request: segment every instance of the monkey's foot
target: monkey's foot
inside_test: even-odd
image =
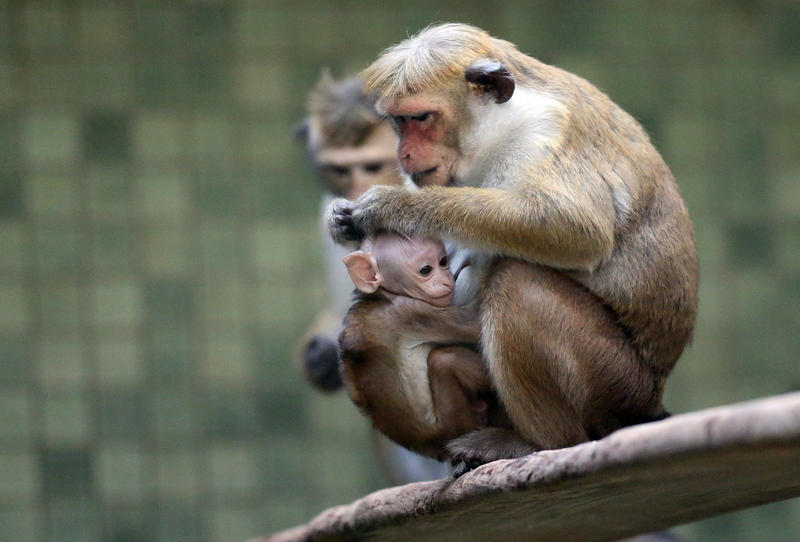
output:
[[[505,459],[521,457],[538,450],[535,446],[522,439],[517,433],[509,429],[494,427],[483,427],[448,442],[446,446],[447,454],[453,467],[453,476],[456,478],[484,464],[500,459]]]

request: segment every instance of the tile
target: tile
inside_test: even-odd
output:
[[[42,405],[42,436],[45,442],[52,446],[67,446],[74,447],[88,444],[92,436],[92,429],[94,422],[89,398],[82,394],[54,390],[45,395]]]
[[[157,486],[159,494],[168,501],[173,500],[177,502],[189,502],[203,493],[204,487],[204,482],[207,478],[207,471],[201,460],[200,453],[194,450],[178,449],[174,450],[160,450],[156,455],[157,471]]]
[[[99,406],[97,415],[98,428],[103,437],[126,439],[143,439],[148,433],[151,426],[151,415],[145,394],[139,390],[119,389],[111,390],[102,390],[99,399]]]
[[[75,500],[85,497],[92,497],[94,482],[93,465],[96,460],[88,448],[74,447],[49,447],[41,450],[38,459],[43,482],[43,495],[48,501],[65,500]]]
[[[0,426],[0,446],[11,444],[18,446],[28,444],[35,433],[34,428],[34,403],[32,395],[28,389],[20,387],[4,389],[0,397],[0,418],[3,422]]]
[[[180,444],[191,441],[199,435],[201,430],[199,422],[199,401],[190,393],[184,391],[172,390],[165,391],[155,390],[149,397],[153,416],[151,421],[155,437],[161,443],[169,443]]]
[[[311,505],[302,497],[292,494],[286,494],[279,497],[273,496],[267,499],[265,516],[266,526],[262,532],[269,533],[291,528],[306,523],[329,504],[333,506],[338,502],[347,502],[345,497],[340,501],[334,501],[318,502]]]
[[[195,255],[190,242],[190,235],[183,229],[179,227],[164,227],[159,229],[151,228],[137,231],[137,240],[143,253],[143,260],[140,260],[146,276],[154,278],[177,279],[185,279],[190,275],[190,271],[196,267],[194,259]]]
[[[37,62],[31,64],[26,70],[22,71],[25,93],[24,97],[25,101],[46,110],[58,103],[60,107],[75,105],[79,99],[78,95],[80,66],[76,59],[70,58],[66,60]],[[51,53],[47,53],[49,58]]]
[[[147,375],[144,359],[143,348],[140,337],[134,334],[124,334],[120,336],[102,336],[94,343],[95,353],[96,376],[100,386],[108,389],[129,388],[135,388],[143,382]]]
[[[77,275],[85,262],[84,258],[88,247],[88,240],[84,231],[80,231],[76,226],[62,227],[57,229],[53,226],[43,226],[34,230],[35,251],[40,277],[47,277],[62,274],[70,274]]]
[[[253,381],[254,373],[254,361],[251,346],[242,335],[235,333],[226,333],[212,332],[207,335],[206,345],[199,369],[200,375],[209,385],[244,386]]]
[[[88,207],[88,213],[94,223],[125,225],[129,223],[130,210],[133,203],[132,184],[129,171],[124,166],[109,164],[95,164],[86,165],[86,176],[83,181],[83,185],[88,202],[84,204]]]
[[[0,261],[0,272],[11,276],[15,275],[19,276],[24,271],[29,268],[31,263],[29,239],[29,232],[20,221],[12,220],[0,220],[0,254],[4,254]]]
[[[222,387],[205,388],[202,394],[205,400],[200,403],[202,418],[201,428],[206,438],[217,440],[234,439],[242,439],[261,434],[263,423],[257,410],[258,404],[257,399],[252,392],[240,389],[226,389]]]
[[[286,45],[286,36],[282,31],[289,23],[290,15],[287,11],[263,5],[263,3],[257,3],[251,6],[243,6],[235,11],[232,16],[233,34],[234,43],[237,49],[249,53],[262,54],[277,50]]]
[[[139,542],[151,542],[154,538],[154,529],[152,518],[154,514],[153,507],[145,505],[119,503],[115,503],[111,506],[105,505],[102,513],[103,523],[103,540]]]
[[[208,491],[219,498],[234,497],[244,497],[255,494],[259,490],[260,482],[258,475],[259,454],[260,450],[255,446],[242,443],[211,444],[208,455],[208,461],[209,469],[207,481],[209,485]]]
[[[260,511],[253,507],[229,506],[215,506],[209,511],[210,529],[214,540],[224,541],[225,540],[249,540],[259,536],[263,536],[265,532],[260,530],[258,520]]]
[[[307,433],[309,429],[308,408],[308,401],[304,400],[305,388],[300,388],[306,384],[298,381],[281,387],[277,387],[266,390],[260,391],[258,395],[257,412],[261,426],[267,435],[278,436],[294,435],[299,436]]]
[[[148,62],[137,64],[135,75],[135,87],[137,102],[145,106],[153,108],[159,107],[167,108],[180,106],[191,92],[190,82],[187,72],[189,67],[179,58],[175,58],[175,53],[165,55],[164,51],[174,51],[174,48],[166,48],[148,57]]]
[[[139,218],[150,226],[161,225],[175,225],[184,223],[191,207],[191,192],[190,185],[182,172],[166,170],[155,173],[148,173],[144,172],[134,180],[135,193],[134,208]]]
[[[30,297],[18,280],[0,282],[0,333],[22,333],[27,331],[32,322],[33,315]]]
[[[2,452],[0,456],[0,479],[2,483],[0,487],[0,499],[4,502],[31,502],[39,496],[41,489],[40,471],[33,456],[27,453],[20,453]]]
[[[35,368],[38,384],[44,388],[54,390],[80,390],[89,386],[90,372],[87,361],[87,351],[83,340],[77,334],[63,333],[49,333],[42,336],[38,344]]]
[[[198,296],[200,301],[198,309],[206,326],[211,327],[218,325],[233,326],[241,328],[245,321],[245,306],[248,297],[247,286],[237,274],[215,273],[212,277],[203,280],[198,289]]]
[[[232,174],[222,171],[210,171],[198,175],[193,179],[195,200],[198,210],[206,216],[225,218],[234,218],[244,216],[248,203],[246,199],[243,185]]]
[[[13,506],[9,506],[0,508],[0,539],[18,542],[39,542],[42,540],[41,535],[41,511],[35,507],[27,506],[23,503],[18,503]]]
[[[21,176],[17,171],[0,169],[0,220],[12,218],[21,218],[24,214],[25,210],[23,192],[23,180]]]
[[[73,542],[77,540],[84,542],[100,542],[102,538],[102,522],[98,505],[87,499],[73,500],[51,504],[47,508],[45,528],[45,539],[49,542]]]
[[[240,61],[234,67],[234,95],[238,104],[246,109],[267,111],[274,108],[279,104],[284,103],[288,100],[287,91],[284,85],[276,85],[274,81],[281,81],[286,80],[288,75],[286,66],[278,62],[250,61]]]
[[[180,387],[191,383],[195,368],[195,348],[194,336],[190,329],[171,326],[153,328],[149,335],[149,344],[146,354],[155,387]]]
[[[100,4],[96,5],[89,4],[80,7],[77,11],[78,18],[77,23],[78,41],[81,53],[85,56],[123,54],[132,47],[131,25],[129,19],[130,12],[117,6]]]
[[[11,386],[19,384],[29,384],[32,355],[32,347],[29,340],[24,336],[17,333],[0,333],[0,357],[3,361],[0,365],[0,386]]]
[[[306,491],[316,485],[316,473],[313,467],[315,458],[315,448],[311,448],[302,438],[294,437],[272,439],[262,451],[261,457],[260,482],[267,490],[267,495],[280,494],[286,491],[298,492]]]
[[[76,275],[67,275],[49,280],[37,288],[37,313],[44,327],[55,329],[61,329],[77,332],[81,322],[86,320],[85,304],[82,300],[86,294]]]
[[[111,162],[124,162],[129,160],[131,154],[130,127],[130,116],[127,112],[121,111],[108,110],[106,111],[96,111],[85,114],[82,120],[81,127],[84,158],[88,161]]]
[[[23,8],[21,15],[23,42],[29,51],[44,52],[58,52],[63,51],[67,43],[68,31],[67,13],[63,7],[54,5],[28,5]]]
[[[79,204],[77,185],[75,179],[67,175],[57,175],[39,174],[25,179],[25,205],[28,215],[34,217],[39,224],[49,224],[63,222],[69,223],[77,220]]]
[[[231,117],[224,115],[199,114],[192,117],[189,128],[191,135],[189,151],[192,161],[202,166],[212,166],[222,164],[229,165],[235,154],[235,146],[236,128]]]
[[[79,100],[84,107],[94,109],[98,108],[116,110],[122,109],[135,102],[136,95],[134,83],[136,79],[136,70],[133,64],[126,62],[109,60],[107,56],[101,55],[95,59],[83,61],[79,67],[80,78],[76,85],[79,95],[73,98]]]
[[[134,234],[127,225],[99,225],[92,231],[92,266],[97,274],[122,275],[135,273],[134,254]]]
[[[196,304],[194,287],[188,280],[170,279],[148,280],[144,286],[146,310],[148,321],[156,325],[186,325],[192,322]]]
[[[156,542],[171,542],[183,540],[189,540],[199,542],[211,541],[208,531],[207,513],[188,503],[165,503],[159,507],[155,522]]]
[[[243,235],[235,221],[215,220],[208,220],[200,230],[197,240],[199,244],[197,248],[200,252],[201,261],[206,272],[217,276],[220,272],[233,273],[238,272],[243,263],[242,244],[241,239]]]
[[[92,290],[94,309],[94,324],[101,329],[105,327],[130,327],[139,325],[144,321],[145,313],[145,306],[143,289],[138,281],[133,276],[126,277],[101,279],[96,282]]]
[[[756,266],[769,267],[773,265],[774,260],[773,233],[771,228],[759,221],[750,223],[746,222],[739,222],[731,224],[728,228],[727,241],[729,252],[729,257],[732,264],[739,267],[751,267]]]
[[[154,163],[176,161],[187,153],[188,129],[188,124],[183,115],[177,112],[167,110],[156,112],[143,111],[132,118],[132,140],[135,157],[140,160],[150,161]]]
[[[148,458],[140,446],[131,443],[113,444],[109,443],[101,446],[95,451],[93,463],[94,469],[93,477],[100,496],[105,502],[126,503],[143,502],[147,497],[146,471],[148,466]]]
[[[77,162],[80,136],[78,117],[69,113],[43,110],[36,112],[30,112],[21,119],[21,144],[23,156],[27,165],[35,171],[42,168],[53,167],[63,167]]]

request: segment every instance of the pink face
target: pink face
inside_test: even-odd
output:
[[[456,146],[448,142],[454,135],[451,129],[453,113],[446,99],[441,95],[427,95],[423,93],[394,99],[390,102],[380,104],[383,110],[389,118],[399,137],[398,157],[403,170],[411,176],[415,183],[421,186],[438,185],[445,185],[453,178],[458,154]]]
[[[396,237],[391,237],[375,247],[374,253],[384,278],[382,286],[389,291],[418,299],[439,307],[448,306],[452,301],[454,293],[454,279],[448,267],[448,258],[444,246],[440,241],[428,240],[402,240]]]

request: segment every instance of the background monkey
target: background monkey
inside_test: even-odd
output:
[[[374,188],[355,202],[336,201],[328,211],[332,237],[343,243],[386,230],[413,236],[433,236],[454,241],[476,253],[472,263],[481,270],[482,351],[498,394],[516,429],[534,449],[561,447],[604,435],[621,426],[663,416],[662,395],[664,381],[691,337],[697,309],[697,262],[691,223],[671,173],[639,124],[587,81],[522,54],[513,45],[467,25],[445,24],[427,29],[383,53],[364,73],[368,88],[380,94],[378,107],[390,118],[400,138],[398,154],[402,167],[422,189]],[[451,444],[452,456],[475,464],[506,456],[508,452],[493,428],[481,428]]]
[[[375,96],[363,93],[363,81],[355,76],[335,81],[326,69],[309,95],[307,105],[308,115],[296,135],[306,141],[309,158],[326,190],[323,200],[324,209],[335,196],[355,200],[373,185],[389,185],[403,183],[397,165],[396,152],[397,138],[390,126],[374,109]],[[328,307],[319,313],[310,328],[301,339],[299,347],[299,360],[306,379],[317,388],[324,391],[336,391],[342,384],[339,373],[336,338],[341,328],[341,323],[350,301],[351,286],[340,260],[348,251],[333,244],[328,235],[323,234],[330,299]]]
[[[364,93],[362,80],[358,77],[347,77],[335,81],[326,69],[309,95],[307,103],[308,115],[296,135],[307,143],[308,156],[325,188],[322,204],[324,210],[335,196],[354,200],[372,185],[393,185],[403,183],[396,157],[397,137],[388,122],[375,111],[375,95]],[[337,337],[342,327],[342,321],[351,302],[352,285],[340,260],[349,251],[334,244],[327,232],[322,236],[330,301],[298,343],[297,358],[307,381],[322,392],[334,392],[342,388],[337,347]],[[399,484],[444,477],[449,471],[446,465],[411,453],[388,440],[377,432],[373,432],[372,437],[376,459],[392,483]]]
[[[340,338],[342,374],[351,399],[372,421],[375,427],[398,443],[420,453],[437,458],[445,457],[444,445],[450,440],[488,423],[501,424],[505,421],[495,402],[484,362],[476,348],[480,332],[478,306],[450,306],[454,293],[455,280],[450,270],[444,245],[438,240],[407,238],[394,234],[378,236],[374,241],[368,240],[366,249],[354,252],[343,259],[355,286],[362,295],[348,312]]]

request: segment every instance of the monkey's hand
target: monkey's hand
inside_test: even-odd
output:
[[[410,235],[416,235],[414,220],[407,216],[414,206],[414,192],[405,188],[399,187],[378,185],[372,187],[354,202],[352,210],[352,220],[355,227],[367,236],[372,236],[387,231]]]
[[[338,198],[333,200],[326,210],[326,222],[328,226],[331,237],[337,244],[344,245],[348,245],[360,243],[365,238],[365,232],[358,225],[354,219],[354,202],[348,200],[343,198]]]

